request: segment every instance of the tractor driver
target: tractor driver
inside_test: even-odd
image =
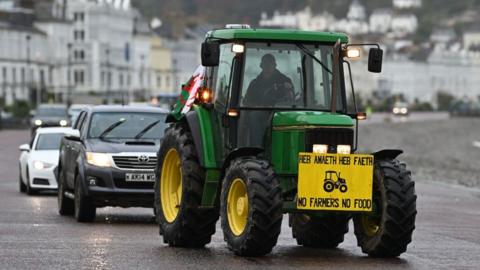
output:
[[[286,101],[293,101],[294,95],[292,80],[277,69],[275,57],[271,54],[267,53],[262,57],[260,65],[262,72],[253,80],[249,84],[243,103],[246,106],[274,106],[277,102]]]

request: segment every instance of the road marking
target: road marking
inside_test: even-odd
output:
[[[476,147],[480,148],[480,141],[473,141],[473,143],[472,143],[474,147]]]

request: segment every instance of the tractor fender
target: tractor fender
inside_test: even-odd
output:
[[[230,152],[226,158],[224,162],[223,169],[225,170],[230,164],[230,162],[236,158],[241,157],[252,156],[256,156],[265,151],[264,150],[263,148],[255,147],[243,147],[241,148],[237,148]]]
[[[402,151],[404,150],[396,149],[385,149],[372,153],[373,157],[374,155],[374,160],[390,159],[394,159],[404,152]]]
[[[186,121],[188,125],[190,131],[193,138],[194,143],[197,156],[201,165],[205,166],[204,154],[203,149],[203,142],[201,137],[201,133],[199,119],[198,115],[196,111],[189,111],[186,115]]]

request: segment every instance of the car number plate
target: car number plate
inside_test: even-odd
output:
[[[298,195],[296,204],[298,209],[315,210],[350,211],[372,211],[372,206],[373,155],[357,154],[348,154],[350,155],[336,154],[299,153],[298,165]]]
[[[155,180],[155,174],[151,173],[126,173],[125,177],[125,181],[130,182],[154,182]]]

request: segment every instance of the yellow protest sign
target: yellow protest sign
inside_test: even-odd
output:
[[[297,209],[320,210],[347,211],[372,211],[372,206],[373,159],[373,155],[359,154],[348,154],[350,155],[335,154],[299,153],[298,188],[297,205]]]

